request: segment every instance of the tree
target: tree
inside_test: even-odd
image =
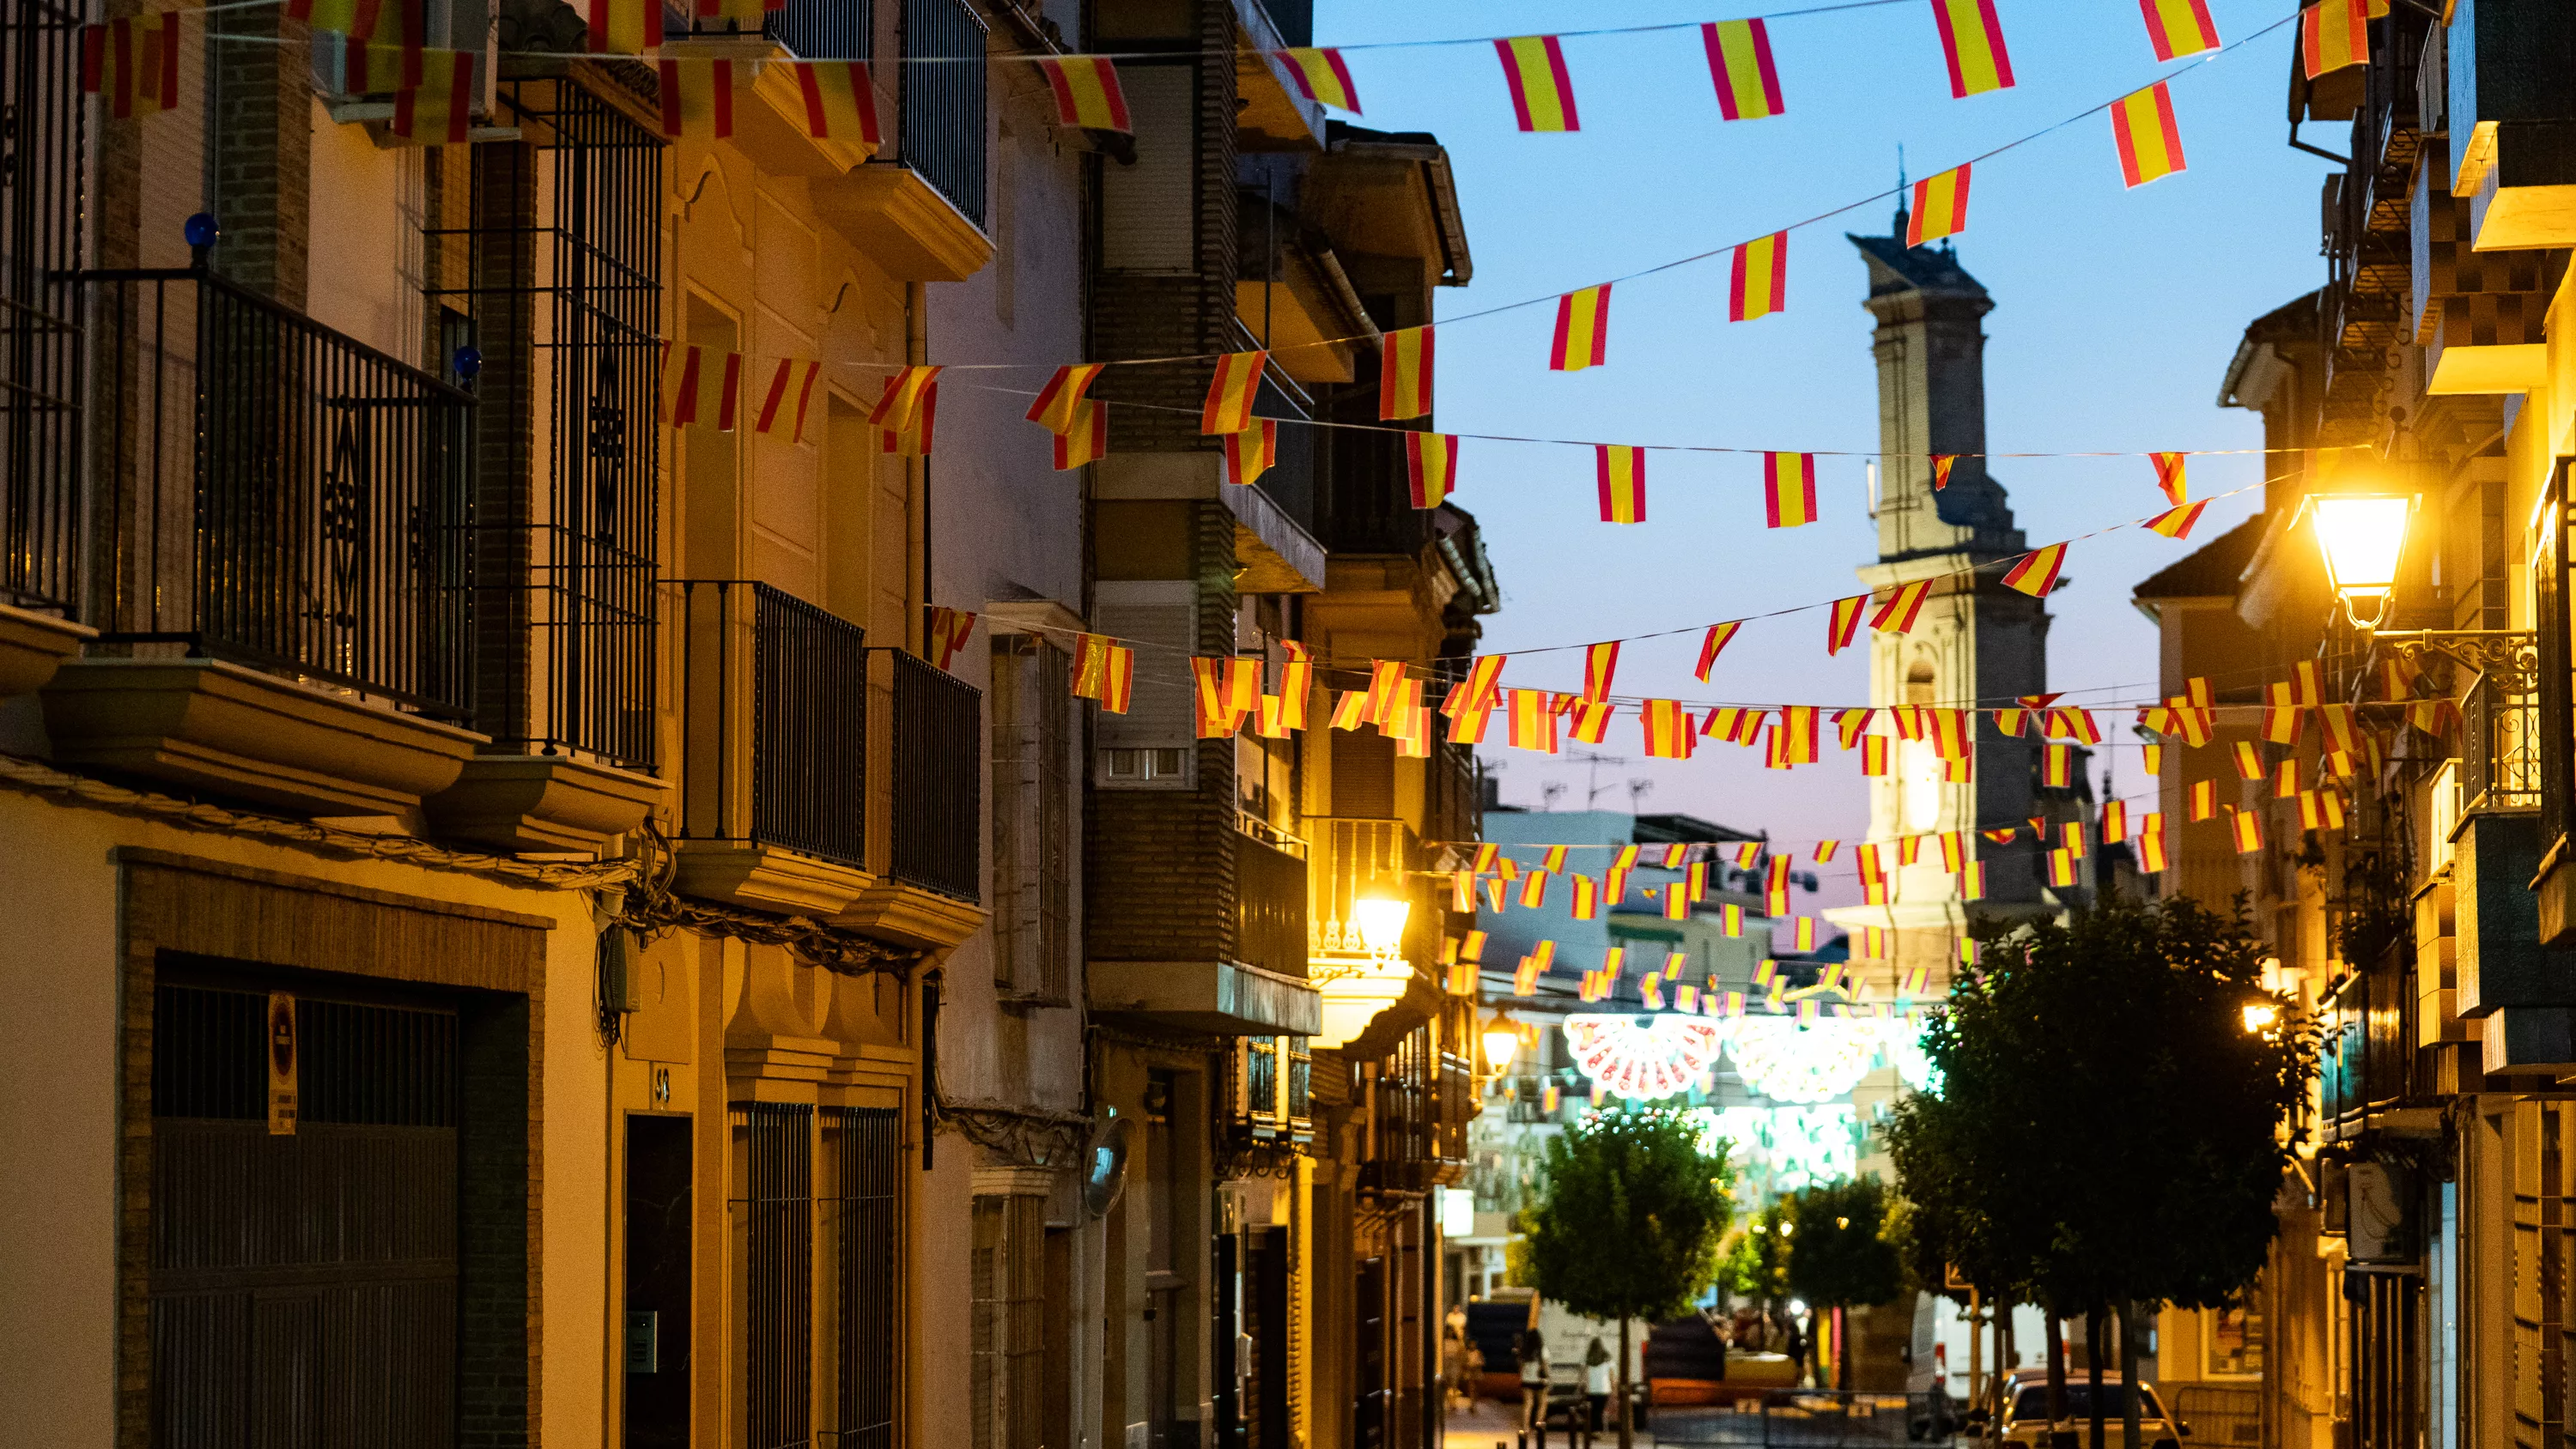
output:
[[[1631,1318],[1678,1318],[1713,1281],[1719,1268],[1719,1239],[1731,1216],[1731,1170],[1723,1145],[1715,1155],[1700,1150],[1700,1126],[1676,1112],[1653,1109],[1596,1113],[1548,1143],[1538,1203],[1524,1221],[1528,1261],[1538,1292],[1577,1314],[1620,1322],[1618,1414],[1622,1449],[1631,1445],[1628,1377]]]
[[[2000,1300],[2012,1294],[2048,1305],[2052,1414],[2063,1414],[2063,1357],[2057,1321],[2080,1314],[2097,1336],[2108,1313],[2120,1314],[2124,1377],[2133,1381],[2140,1312],[2161,1302],[2212,1307],[2259,1272],[2277,1225],[2269,1208],[2289,1156],[2274,1126],[2304,1098],[2315,1052],[2290,1003],[2259,988],[2265,945],[2250,932],[2241,896],[2229,918],[2183,896],[2148,907],[2122,899],[2022,928],[1980,923],[1985,964],[1960,976],[1925,1032],[1925,1050],[1944,1081],[1943,1095],[1900,1103],[1888,1136],[1907,1199],[1937,1208],[1917,1217],[1914,1252],[1918,1262],[1936,1250]],[[2261,1002],[2280,1013],[2270,1030],[2247,1031],[2244,1008]],[[2093,1443],[2101,1444],[2103,1398],[2096,1393]]]
[[[1895,1299],[1903,1287],[1903,1269],[1897,1245],[1884,1236],[1891,1195],[1884,1184],[1874,1179],[1858,1179],[1812,1188],[1797,1196],[1787,1275],[1791,1289],[1812,1307],[1827,1310],[1879,1305]],[[1850,1349],[1847,1332],[1837,1336],[1836,1386],[1850,1387]]]

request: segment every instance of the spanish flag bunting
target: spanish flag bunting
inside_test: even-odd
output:
[[[2030,709],[2022,707],[2008,707],[1993,711],[1993,720],[1998,733],[2008,737],[2018,737],[2022,735],[2031,713]]]
[[[1748,871],[1755,869],[1760,862],[1764,842],[1757,839],[1743,841],[1737,845],[1733,853],[1734,864],[1740,869]]]
[[[1723,118],[1728,121],[1768,118],[1784,114],[1785,105],[1764,20],[1752,19],[1703,23],[1700,28],[1709,67]]]
[[[702,406],[701,393],[713,385],[708,380],[710,354],[717,359],[713,370],[729,380],[738,374],[739,354],[712,354],[712,350],[693,345],[679,346],[664,344],[665,389],[670,398],[669,421],[673,428],[696,424],[708,416]],[[728,404],[719,403],[718,415],[730,410]]]
[[[782,359],[777,362],[755,416],[754,431],[762,435],[773,435],[782,419],[789,421],[790,441],[802,443],[812,394],[821,366],[819,360]]]
[[[1574,919],[1588,921],[1596,918],[1599,911],[1598,884],[1591,876],[1577,874],[1571,877],[1571,912]]]
[[[469,142],[472,106],[479,93],[475,77],[479,52],[449,49],[424,49],[417,52],[420,82],[395,93],[395,112],[386,132],[396,143],[417,146],[463,145]],[[730,127],[729,70],[718,76],[717,101],[725,126]]]
[[[1271,55],[1280,62],[1289,80],[1307,101],[1357,114],[1361,113],[1354,85],[1339,49],[1327,47],[1292,47],[1272,51]]]
[[[1961,900],[1972,902],[1982,900],[1986,893],[1986,863],[1981,861],[1966,862],[1956,873]]]
[[[1202,410],[1201,433],[1215,435],[1240,433],[1252,425],[1252,416],[1268,354],[1258,350],[1225,354],[1219,358]]]
[[[344,90],[353,95],[388,93],[419,87],[424,81],[426,53],[417,25],[405,23],[402,34],[378,43],[370,39],[378,21],[374,6],[362,5],[358,14],[349,17],[362,31],[348,34],[345,52]],[[327,46],[332,37],[317,37],[317,45]]]
[[[2399,658],[2392,657],[2382,661],[2384,698],[2387,702],[2403,702],[2413,699],[2416,686],[2423,672],[2410,662]]]
[[[1987,829],[1979,832],[1984,839],[1997,844],[2010,844],[2016,837],[2020,827],[2009,825]]]
[[[1961,831],[1942,832],[1937,838],[1941,854],[1943,870],[1950,874],[1957,874],[1971,858],[1966,833]]]
[[[1065,471],[1091,464],[1108,453],[1108,403],[1084,398],[1075,405],[1073,425],[1058,433],[1052,439],[1053,465],[1056,471]]]
[[[1543,907],[1549,873],[1542,870],[1533,870],[1523,876],[1517,902],[1523,909],[1536,909]]]
[[[1973,744],[1973,726],[1971,713],[1965,710],[1953,709],[1926,709],[1924,713],[1928,733],[1938,758],[1948,761],[1967,759]]]
[[[1887,776],[1889,772],[1891,742],[1886,736],[1872,735],[1861,738],[1861,771],[1864,777],[1879,778]]]
[[[1508,743],[1515,748],[1553,754],[1558,752],[1556,717],[1546,691],[1515,689],[1510,692],[1510,711],[1508,721]]]
[[[1502,913],[1506,906],[1506,885],[1500,878],[1485,880],[1484,886],[1489,907],[1495,913]]]
[[[1488,933],[1482,930],[1472,929],[1465,933],[1459,947],[1459,960],[1470,963],[1480,963],[1485,946],[1488,940]]]
[[[2070,852],[2063,849],[2053,849],[2048,852],[2048,884],[2057,888],[2073,887],[2077,882],[2076,857]]]
[[[1514,995],[1525,997],[1531,995],[1535,989],[1537,978],[1542,968],[1540,963],[1533,957],[1523,957],[1516,967],[1514,975]],[[1555,1089],[1551,1084],[1546,1091],[1552,1096]]]
[[[857,60],[794,61],[793,65],[803,101],[808,134],[811,138],[863,144],[871,148],[883,145],[879,114],[868,63]]]
[[[2214,705],[2214,692],[2207,677],[2195,676],[2187,679],[2184,701],[2196,709],[2208,709]]]
[[[1517,881],[1521,872],[1518,861],[1512,856],[1503,856],[1495,864],[1494,868],[1501,879],[1507,883]]]
[[[2187,817],[2190,822],[2203,822],[2214,818],[2217,809],[2216,792],[2217,781],[2213,779],[2192,782],[2189,788],[2188,810]]]
[[[663,42],[663,0],[589,0],[590,51],[623,54],[641,54],[658,48]]]
[[[1642,448],[1598,443],[1596,447],[1596,468],[1601,521],[1606,523],[1637,524],[1646,521],[1645,458]]]
[[[2294,745],[2299,738],[2305,712],[2295,705],[2276,701],[2264,706],[2258,735],[2264,742],[2285,745]],[[2286,686],[2276,684],[2274,688],[2286,694]]]
[[[1688,844],[1676,842],[1665,845],[1661,858],[1661,866],[1666,869],[1680,869],[1688,859],[1691,848]]]
[[[2274,799],[2293,799],[2300,793],[2298,761],[2294,758],[2281,760],[2275,772]]]
[[[1680,983],[1673,986],[1675,1008],[1686,1013],[1695,1013],[1699,1011],[1699,990],[1694,984]]]
[[[1598,744],[1605,741],[1608,729],[1615,712],[1615,705],[1607,699],[1596,701],[1584,701],[1577,705],[1569,734],[1577,743]]]
[[[1918,861],[1924,836],[1918,834],[1900,837],[1897,842],[1899,865],[1904,866],[1912,866]]]
[[[1355,731],[1365,724],[1368,696],[1365,691],[1354,690],[1342,693],[1337,700],[1328,721],[1328,727],[1334,730]]]
[[[1782,708],[1780,726],[1788,738],[1787,750],[1794,763],[1813,763],[1818,762],[1821,709],[1815,706],[1787,706]],[[1785,872],[1787,856],[1775,857],[1779,871]]]
[[[2241,854],[2258,852],[2262,849],[2263,839],[2259,813],[2230,806],[2232,834],[2237,852]]]
[[[1765,884],[1767,892],[1776,895],[1784,895],[1791,882],[1793,857],[1786,853],[1775,853],[1765,862]],[[1784,909],[1772,914],[1788,914]]]
[[[2043,747],[2043,785],[2047,788],[2060,789],[2071,788],[2073,780],[2072,746],[2061,744],[2048,744]]]
[[[2139,847],[2140,869],[2150,873],[2161,872],[2167,868],[2166,842],[2161,814],[2149,814],[2143,818],[2138,843]]]
[[[1796,1017],[1802,1025],[1811,1023],[1821,1018],[1823,1004],[1813,999],[1797,1001],[1796,1008]]]
[[[1759,708],[1717,707],[1709,711],[1702,724],[1702,734],[1748,747],[1758,744],[1767,711]],[[1758,849],[1758,846],[1749,846],[1745,849]]]
[[[1932,0],[1954,99],[2012,87],[2015,81],[1993,0]]]
[[[1913,183],[1908,213],[1907,246],[1918,247],[1935,240],[1963,233],[1966,229],[1972,164],[1964,164]]]
[[[1704,634],[1698,657],[1694,667],[1694,676],[1701,682],[1707,682],[1718,656],[1743,625],[1740,620],[1710,625]]]
[[[1811,952],[1816,949],[1816,923],[1813,917],[1798,916],[1791,919],[1791,948],[1799,952]]]
[[[1040,392],[1025,417],[1052,432],[1060,434],[1074,430],[1080,423],[1080,410],[1090,387],[1107,365],[1100,363],[1059,366]]]
[[[1550,370],[1573,371],[1601,365],[1606,361],[1606,334],[1612,284],[1605,283],[1560,295],[1550,356]]]
[[[1689,862],[1685,872],[1685,888],[1689,899],[1696,904],[1706,896],[1711,864],[1705,860]]]
[[[2050,737],[2062,736],[2087,745],[2100,744],[2102,740],[2100,729],[2092,712],[2072,707],[2049,710],[2047,733]]]
[[[1897,586],[1887,595],[1869,621],[1871,628],[1882,632],[1909,633],[1914,628],[1933,583],[1930,578]]]
[[[1895,729],[1897,737],[1904,740],[1919,740],[1925,737],[1921,707],[1911,706],[1890,707],[1887,712]]]
[[[1113,62],[1104,57],[1077,55],[1039,58],[1037,62],[1048,81],[1054,97],[1059,125],[1132,134],[1130,117]]]
[[[1495,711],[1493,704],[1484,704],[1452,715],[1447,738],[1450,743],[1479,744],[1484,742],[1490,719]]]
[[[1383,728],[1401,706],[1401,695],[1407,680],[1405,661],[1379,659],[1371,661],[1371,676],[1366,695],[1365,722]]]
[[[2208,504],[2204,501],[2169,509],[2148,520],[2145,525],[2150,531],[2178,540],[2187,539]]]
[[[1585,667],[1582,699],[1588,702],[1606,700],[1610,695],[1615,677],[1620,646],[1617,641],[1589,645],[1585,652]]]
[[[1496,842],[1487,841],[1478,843],[1470,866],[1479,875],[1495,871],[1500,855],[1500,845]]]
[[[2338,69],[2367,63],[2369,56],[2367,25],[2369,14],[2367,0],[2319,0],[2303,8],[2300,17],[2300,55],[2304,78],[2311,80]]]
[[[1192,656],[1190,661],[1193,677],[1193,718],[1196,737],[1201,739],[1230,737],[1236,733],[1235,715],[1227,708],[1227,680],[1229,659]]]
[[[1828,625],[1828,655],[1837,654],[1854,640],[1870,598],[1867,594],[1836,600],[1831,604]]]
[[[2081,855],[2087,851],[2085,826],[2082,821],[2070,821],[2064,823],[2061,828],[2063,848],[2074,854]]]
[[[2188,502],[2187,471],[2188,454],[2183,452],[2153,452],[2148,455],[2155,472],[2158,485],[2171,505],[2179,506]]]
[[[1640,709],[1641,726],[1646,754],[1651,758],[1690,759],[1693,750],[1695,719],[1677,700],[1651,699],[1643,702]]]
[[[1405,437],[1408,472],[1413,508],[1428,509],[1439,506],[1455,486],[1458,439],[1453,435],[1410,431]]]
[[[1773,529],[1802,526],[1816,521],[1818,514],[1815,472],[1815,454],[1767,452],[1763,454],[1767,526]]]
[[[1736,322],[1753,320],[1785,310],[1785,270],[1788,233],[1783,231],[1736,246],[1733,253],[1729,303],[1729,321]]]
[[[2329,750],[2323,755],[2323,762],[2326,769],[2339,779],[2351,779],[2354,774],[2354,758],[2349,752]]]
[[[1650,972],[1641,980],[1640,993],[1642,1003],[1648,1011],[1659,1011],[1666,1008],[1660,989],[1662,982],[1660,973]]]
[[[314,30],[330,32],[361,41],[371,38],[379,22],[381,8],[376,0],[287,0],[284,11],[288,17],[304,22]]]
[[[1117,646],[1111,636],[1089,633],[1076,635],[1073,650],[1073,666],[1071,671],[1070,692],[1074,697],[1100,699],[1106,687],[1109,653]]]
[[[2101,814],[2100,834],[2104,843],[2119,843],[2127,839],[2127,808],[2124,801],[2115,799],[2104,802]]]
[[[2309,659],[2295,662],[2293,682],[2296,702],[2308,706],[2318,706],[2323,703],[2322,668],[2320,661]]]
[[[2250,781],[2261,781],[2266,775],[2259,745],[2251,741],[2237,741],[2233,747],[2234,762],[2242,779]]]
[[[2142,746],[2142,761],[2144,773],[2150,776],[2160,776],[2163,748],[2162,744],[2148,743]]]
[[[1928,968],[1918,965],[1904,969],[1899,994],[1908,999],[1918,999],[1926,994],[1928,981]]]
[[[1280,699],[1274,695],[1264,694],[1259,698],[1258,707],[1252,717],[1253,729],[1257,738],[1282,739],[1292,737],[1280,715]]]
[[[2156,59],[2165,62],[2216,49],[2222,44],[2207,7],[2207,0],[2139,0]]]
[[[1467,709],[1492,706],[1498,699],[1498,680],[1508,656],[1500,654],[1474,656],[1464,678],[1452,688],[1441,707],[1441,713],[1454,715]]]
[[[1950,480],[1958,455],[1934,454],[1932,458],[1932,484],[1936,492],[1945,490]]]
[[[2062,542],[2049,545],[2025,555],[2013,564],[2001,580],[2006,586],[2044,600],[2054,586],[2064,560],[2068,545]]]
[[[2345,826],[2344,806],[2341,796],[2333,790],[2321,791],[2321,800],[2327,829],[2339,831]]]
[[[2358,728],[2353,706],[2339,703],[2320,706],[2319,712],[2326,734],[2326,744],[2329,751],[2349,756],[2363,753],[2363,736]]]
[[[1225,434],[1222,444],[1229,484],[1249,487],[1275,463],[1277,452],[1277,419],[1254,419],[1253,425],[1239,432]]]
[[[1381,421],[1401,421],[1425,416],[1431,411],[1434,368],[1434,327],[1427,325],[1382,333],[1379,392],[1379,417]]]
[[[2110,108],[2114,137],[2126,186],[2132,188],[2187,169],[2167,84],[2159,82],[2114,102]]]
[[[1579,118],[1558,36],[1548,35],[1498,39],[1493,42],[1507,77],[1519,131],[1526,132],[1571,132],[1579,129]]]
[[[1948,783],[1971,783],[1974,779],[1974,753],[1968,753],[1942,762],[1942,779]]]
[[[931,610],[924,657],[934,663],[944,672],[953,672],[953,660],[968,641],[977,617],[975,613],[944,606],[933,606]]]
[[[1094,697],[1105,712],[1123,715],[1129,712],[1132,699],[1134,676],[1134,650],[1125,645],[1110,645],[1102,664],[1100,690]]]
[[[110,116],[128,118],[174,110],[179,106],[180,16],[175,8],[155,15],[121,18],[82,27],[82,88],[85,93],[102,95]]]
[[[1731,938],[1740,938],[1743,934],[1744,913],[1741,904],[1726,904],[1721,907],[1721,927],[1724,935]]]
[[[1691,903],[1686,891],[1679,882],[1673,882],[1664,887],[1663,913],[1665,920],[1682,921],[1688,918]]]
[[[1643,848],[1635,843],[1616,847],[1608,870],[1615,872],[1626,872],[1636,868]]]
[[[922,408],[942,367],[933,365],[905,366],[889,377],[883,394],[869,414],[869,424],[881,429],[900,431],[908,428]]]
[[[938,399],[938,385],[934,380],[922,389],[917,406],[911,410],[904,426],[880,429],[881,451],[886,454],[913,457],[928,457],[932,450]],[[889,379],[890,390],[894,379]]]
[[[1877,713],[1877,709],[1864,707],[1837,710],[1831,718],[1837,732],[1839,747],[1847,751],[1856,748],[1860,740],[1867,734],[1869,725]]]
[[[2446,736],[2450,722],[2459,712],[2452,701],[2437,699],[2410,701],[2405,712],[2407,725],[2437,738]]]

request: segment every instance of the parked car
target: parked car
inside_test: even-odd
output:
[[[2003,1435],[2006,1444],[2030,1449],[2051,1444],[2047,1371],[2043,1368],[2016,1369],[2007,1381]],[[2179,1440],[2190,1433],[2188,1426],[2172,1418],[2152,1382],[2138,1385],[2141,1449],[2180,1449]],[[2082,1435],[2076,1442],[2088,1443],[2093,1398],[2088,1374],[2068,1371],[2064,1388],[2064,1418],[2057,1422],[2057,1430]],[[2102,1379],[2107,1449],[2128,1449],[2123,1422],[2126,1399],[2118,1373],[2106,1372]]]

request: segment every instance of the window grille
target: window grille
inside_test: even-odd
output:
[[[80,610],[79,381],[84,364],[78,289],[61,275],[85,262],[82,222],[88,211],[83,162],[87,108],[78,89],[83,7],[42,0],[22,0],[0,11],[0,116],[5,116],[8,164],[0,169],[0,316],[6,316],[7,347],[0,347],[0,603],[79,614]]]
[[[835,1285],[836,1307],[832,1322],[834,1426],[816,1436],[817,1443],[844,1449],[893,1449],[902,1365],[898,1334],[899,1229],[901,1166],[900,1114],[893,1108],[826,1110],[822,1123],[824,1156],[833,1196],[825,1205],[822,1236],[833,1261],[824,1281]]]
[[[973,1213],[970,1423],[972,1449],[1038,1449],[1041,1440],[1044,1351],[1043,1199],[1035,1196],[988,1196],[975,1199]]]
[[[736,1241],[741,1243],[743,1324],[742,1442],[749,1449],[808,1449],[812,1436],[813,1314],[813,1107],[793,1104],[739,1103],[732,1108],[731,1123],[744,1191],[737,1201]]]

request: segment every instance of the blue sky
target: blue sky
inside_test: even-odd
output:
[[[1787,114],[1755,123],[1722,121],[1695,30],[1565,40],[1584,130],[1574,135],[1520,135],[1490,44],[1360,51],[1348,57],[1369,127],[1434,131],[1451,151],[1475,262],[1474,284],[1441,296],[1444,316],[1555,293],[1758,235],[1894,185],[1899,145],[1917,179],[2178,71],[2155,63],[2136,0],[1997,0],[2018,86],[1962,101],[1950,98],[1929,0],[1770,21]],[[2295,26],[2285,26],[2176,79],[2171,92],[2190,169],[2132,192],[2124,190],[2106,115],[2095,115],[1978,166],[1960,257],[1998,303],[1986,321],[1991,450],[2259,448],[2259,420],[2213,402],[2224,367],[2248,321],[2320,284],[2316,216],[2325,163],[2285,145],[2285,93]],[[1440,334],[1437,418],[1444,431],[1799,450],[1875,448],[1876,421],[1864,268],[1844,232],[1885,233],[1893,201],[1793,232],[1785,315],[1729,325],[1723,258],[1615,288],[1607,366],[1572,375],[1546,369],[1552,305],[1459,323]],[[1468,442],[1457,500],[1479,516],[1507,599],[1486,647],[1506,651],[1676,628],[1854,592],[1851,570],[1875,551],[1859,458],[1819,459],[1822,521],[1798,530],[1764,530],[1755,458],[1653,455],[1645,526],[1598,524],[1589,450]],[[2252,494],[2215,503],[2187,545],[2135,530],[2071,550],[2049,652],[2052,687],[2135,700],[2154,685],[2154,630],[2127,601],[2130,586],[2255,511]],[[1624,808],[1629,778],[1653,779],[1643,809],[1692,812],[1789,840],[1863,834],[1867,807],[1854,755],[1779,773],[1731,746],[1685,761],[1600,767],[1602,808]],[[1722,660],[1716,691],[1690,679],[1695,635],[1623,651],[1620,692],[1828,705],[1865,702],[1864,650],[1826,659],[1820,614],[1749,625]],[[1721,19],[1762,12],[1760,0],[1318,2],[1317,43],[1352,45]],[[1999,460],[1993,467],[2035,545],[2146,515],[2162,505],[2144,458]],[[1582,809],[1590,771],[1580,763],[1496,748],[1506,801],[1537,806],[1542,781],[1564,782],[1559,808]],[[2285,0],[2210,0],[2223,39],[2236,40],[2292,12]],[[2195,498],[2259,481],[2260,458],[2193,459]],[[1514,661],[1507,681],[1573,688],[1578,654]],[[1634,722],[1622,720],[1603,752],[1637,755]],[[2136,752],[2120,751],[2121,793],[2138,787]]]

